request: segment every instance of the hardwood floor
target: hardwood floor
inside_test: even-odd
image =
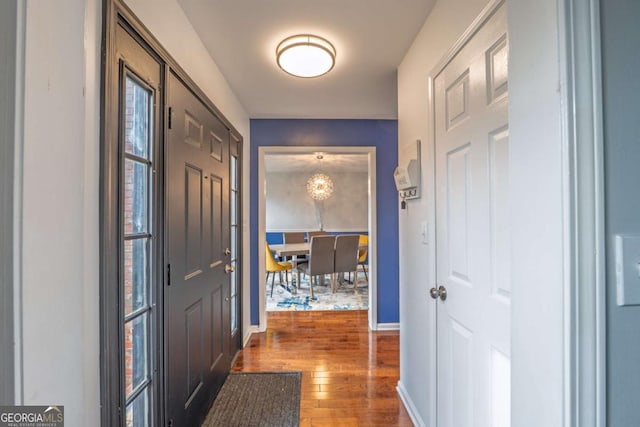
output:
[[[411,421],[396,392],[396,387],[399,376],[399,333],[395,331],[368,332],[367,311],[292,312],[268,312],[268,332],[253,335],[245,349],[240,353],[232,370],[236,372],[267,371],[303,371],[300,426],[412,426]]]

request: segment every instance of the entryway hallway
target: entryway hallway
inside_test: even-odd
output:
[[[239,355],[231,371],[238,372],[265,371],[302,371],[302,386],[300,426],[409,426],[413,425],[396,392],[396,387],[399,377],[399,331],[369,332],[366,311],[331,311],[325,312],[267,312],[268,326],[266,333],[254,333],[249,342]]]

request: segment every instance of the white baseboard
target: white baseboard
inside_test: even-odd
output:
[[[378,323],[376,327],[377,332],[378,331],[396,331],[400,330],[400,325],[399,321],[394,323]]]
[[[398,382],[396,389],[401,400],[411,419],[413,423],[416,427],[427,427],[418,413],[416,408],[401,381]]]
[[[243,338],[243,349],[247,345],[249,340],[250,340],[252,334],[255,333],[260,332],[258,326],[256,325],[251,325],[248,329],[244,337]]]

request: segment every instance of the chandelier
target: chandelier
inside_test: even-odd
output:
[[[315,200],[322,201],[330,198],[333,192],[333,183],[330,178],[326,175],[321,173],[317,173],[311,176],[307,182],[307,191],[311,197]]]

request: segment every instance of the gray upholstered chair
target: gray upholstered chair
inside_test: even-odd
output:
[[[335,254],[334,271],[338,276],[343,275],[343,273],[357,272],[359,253],[359,235],[340,235],[336,237],[335,248]],[[335,279],[332,284],[334,293],[336,290],[336,280]],[[357,287],[357,280],[354,280],[354,291]]]
[[[305,233],[303,232],[284,232],[283,235],[283,241],[285,244],[292,243],[305,243]]]
[[[335,241],[336,237],[332,235],[325,236],[313,236],[310,243],[310,248],[309,263],[301,266],[301,270],[305,271],[310,277],[309,281],[311,298],[314,297],[313,285],[315,277],[323,276],[327,274],[332,274],[332,287],[333,285],[333,279],[335,256]]]
[[[312,237],[317,236],[323,236],[328,234],[327,232],[323,231],[308,231],[307,234],[307,241],[310,242]]]
[[[283,243],[287,244],[294,243],[306,243],[305,236],[305,232],[283,232]],[[304,263],[308,262],[308,257],[304,256],[299,256],[287,257],[283,260],[292,260],[293,258],[294,265],[299,266]],[[296,286],[299,287],[299,283],[296,283]]]

